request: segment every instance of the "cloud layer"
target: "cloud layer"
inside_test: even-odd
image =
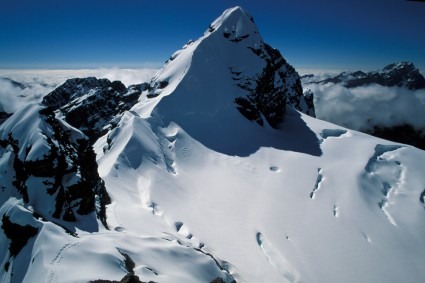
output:
[[[320,84],[310,83],[308,79],[303,79],[304,87],[313,90],[317,118],[360,131],[364,131],[372,128],[376,125],[383,126],[391,126],[403,124],[409,124],[419,130],[425,129],[425,116],[423,112],[425,108],[425,90],[412,91],[404,88],[374,85],[349,89],[337,84]],[[29,103],[37,103],[41,101],[42,97],[70,78],[94,76],[98,78],[106,78],[112,81],[120,79],[126,86],[149,81],[159,69],[122,69],[114,68],[109,69],[67,70],[0,70],[0,111],[12,113],[21,107]],[[1,79],[3,76],[25,85],[23,89],[7,80]],[[321,74],[321,78],[329,77],[329,74]],[[314,81],[319,77],[315,76]]]
[[[112,81],[116,80],[120,80],[127,86],[138,83],[147,82],[155,75],[158,69],[123,69],[113,68],[111,69],[98,69],[76,70],[0,70],[0,110],[10,113],[16,112],[21,107],[29,103],[37,103],[41,101],[43,97],[68,79],[78,77],[88,77],[93,76],[99,78],[106,78]],[[24,86],[24,88],[14,85],[9,81],[1,78],[8,78],[20,83]]]
[[[425,107],[425,89],[412,91],[405,88],[395,87],[385,87],[377,85],[373,85],[348,89],[340,85],[330,84],[305,84],[303,88],[310,88],[313,92],[317,118],[347,127],[356,130],[362,131],[370,129],[375,125],[382,126],[393,126],[403,124],[409,124],[419,130],[425,128],[425,115],[423,115]]]

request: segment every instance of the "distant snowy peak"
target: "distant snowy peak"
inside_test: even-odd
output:
[[[397,86],[400,87],[406,87],[411,90],[421,89],[425,88],[425,79],[412,62],[401,62],[388,65],[381,70],[370,72],[357,71],[352,73],[344,72],[337,76],[316,82],[324,84],[329,83],[341,84],[348,88],[351,88],[373,84],[376,84],[389,87]]]
[[[178,122],[180,117],[188,114],[195,115],[201,120],[213,117],[230,115],[235,110],[250,120],[261,125],[268,124],[275,128],[284,119],[287,103],[293,106],[298,110],[310,114],[314,112],[305,101],[299,76],[293,67],[287,63],[278,50],[274,49],[265,43],[260,35],[252,17],[239,7],[235,7],[227,10],[211,24],[205,33],[197,41],[190,41],[180,50],[174,53],[160,72],[152,80],[146,94],[133,109],[142,117],[149,117],[155,108],[168,117]]]

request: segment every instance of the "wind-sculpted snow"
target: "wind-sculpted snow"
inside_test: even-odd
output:
[[[364,183],[366,191],[368,189],[368,194],[372,193],[376,196],[380,195],[378,198],[377,204],[386,216],[391,224],[398,226],[395,220],[391,215],[388,209],[388,207],[394,203],[396,195],[403,191],[403,185],[406,173],[404,165],[399,161],[395,159],[394,155],[387,157],[389,154],[402,148],[402,146],[396,145],[386,145],[378,144],[375,148],[375,154],[371,157],[366,165],[365,170],[368,178],[366,179],[369,181]],[[375,190],[375,192],[371,192],[370,190]]]
[[[276,269],[276,272],[278,272],[282,275],[283,279],[287,282],[300,282],[299,275],[297,271],[289,264],[283,256],[277,253],[276,249],[271,246],[262,233],[258,232],[256,236],[257,242],[262,251],[270,264]]]

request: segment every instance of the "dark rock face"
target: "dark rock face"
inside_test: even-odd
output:
[[[253,17],[247,14],[240,8],[233,13],[238,14],[239,20],[244,20],[253,28],[236,32],[236,30],[232,24],[224,24],[225,28],[221,30],[223,37],[231,42],[235,44],[241,43],[241,48],[247,48],[251,50],[254,55],[260,57],[265,63],[263,70],[254,77],[246,77],[240,72],[230,69],[233,80],[237,81],[236,85],[249,93],[244,97],[238,97],[234,101],[242,115],[250,120],[262,125],[264,124],[263,117],[273,127],[277,127],[278,124],[282,122],[286,113],[286,105],[290,105],[297,110],[312,116],[314,116],[314,105],[307,103],[304,96],[300,77],[293,67],[286,61],[278,50],[263,42],[252,45],[245,45],[243,42],[252,37],[256,38],[258,32]]]
[[[89,77],[87,78],[78,78],[70,79],[47,95],[43,98],[42,103],[43,104],[54,109],[58,109],[64,105],[75,99],[83,96],[87,94],[92,90],[98,88],[106,88],[112,85],[108,79],[97,79],[94,77]]]
[[[5,168],[12,171],[13,178],[11,183],[7,183],[7,178],[1,181],[2,186],[9,189],[2,193],[21,198],[25,203],[33,206],[34,212],[43,218],[73,231],[74,227],[94,231],[98,230],[96,220],[90,215],[93,211],[106,227],[105,205],[110,201],[103,183],[98,174],[95,154],[88,140],[80,134],[73,133],[74,129],[66,126],[61,121],[56,119],[52,110],[48,108],[39,110],[39,119],[36,123],[44,125],[28,135],[40,135],[35,138],[34,143],[46,143],[49,152],[35,158],[28,156],[33,146],[19,139],[25,139],[13,131],[7,133],[3,132],[1,136],[9,138],[0,140],[0,154],[7,155],[14,168]],[[31,122],[24,120],[18,122],[31,125]],[[34,119],[33,115],[27,119]]]
[[[302,112],[314,115],[314,105],[308,105],[304,97],[301,82],[298,74],[295,70],[282,56],[279,51],[266,44],[262,48],[256,49],[250,48],[253,53],[263,59],[266,63],[266,65],[260,74],[256,77],[242,77],[241,73],[230,69],[233,80],[237,81],[236,85],[248,92],[247,97],[238,97],[234,101],[238,110],[248,119],[263,125],[262,115],[272,127],[277,127],[278,124],[282,122],[286,113],[286,106],[287,104]]]
[[[396,142],[413,145],[418,148],[425,150],[425,132],[423,131],[417,130],[410,125],[407,124],[397,125],[398,126],[386,127],[376,126],[372,129],[366,131],[366,133],[370,134],[377,137]]]
[[[111,82],[107,79],[85,78],[69,79],[62,85],[47,95],[43,100],[44,107],[37,106],[38,115],[31,115],[13,123],[19,123],[39,126],[34,132],[29,132],[27,137],[14,132],[14,126],[6,126],[0,132],[0,156],[7,155],[12,168],[6,168],[13,177],[0,181],[4,194],[1,199],[6,200],[8,195],[20,198],[27,204],[34,207],[34,213],[43,219],[59,224],[72,234],[76,227],[82,230],[93,231],[98,230],[96,220],[93,215],[97,216],[106,228],[105,207],[110,201],[103,182],[98,175],[96,157],[91,144],[107,130],[104,126],[113,124],[113,120],[120,114],[135,104],[147,84],[134,85],[127,88],[120,82]],[[47,144],[47,151],[36,158],[29,156],[34,144],[27,144],[23,140],[35,135],[35,143]],[[80,133],[57,117],[58,112],[70,124],[85,133],[89,138]],[[27,121],[34,118],[37,121]]]
[[[0,125],[9,118],[12,114],[1,111],[0,112]]]
[[[312,117],[315,117],[314,99],[314,95],[312,91],[310,89],[306,89],[303,94],[305,102],[307,105],[308,109],[308,113],[305,113]]]
[[[10,282],[22,282],[26,273],[21,272],[30,266],[31,254],[36,237],[41,229],[43,224],[31,217],[31,212],[22,206],[21,202],[15,199],[10,199],[6,204],[1,207],[2,211],[0,215],[0,241],[2,248],[0,251],[1,264],[3,279],[5,273],[8,273]]]
[[[149,85],[143,84],[130,86],[128,89],[119,81],[110,82],[108,79],[97,79],[92,77],[83,79],[80,78],[70,79],[43,98],[43,104],[56,111],[57,110],[62,114],[68,123],[84,132],[90,138],[91,142],[95,140],[106,132],[105,126],[111,123],[115,116],[131,108],[137,101],[142,91],[146,89]]]
[[[315,83],[321,83],[323,84],[328,83],[341,84],[348,88],[353,88],[361,86],[366,86],[372,84],[376,84],[389,87],[397,86],[400,87],[406,87],[411,90],[415,90],[425,88],[425,79],[412,62],[402,62],[400,63],[388,65],[379,71],[364,73],[366,72],[358,71],[351,73],[342,73],[335,77],[320,81]]]
[[[29,239],[37,235],[38,231],[38,228],[33,227],[29,225],[25,225],[23,226],[12,222],[8,216],[3,215],[1,228],[2,228],[6,236],[10,241],[9,250],[11,258],[17,256],[22,249],[27,243]]]

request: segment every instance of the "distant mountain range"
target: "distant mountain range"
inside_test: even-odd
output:
[[[120,82],[91,77],[70,79],[45,96],[40,103],[25,105],[0,125],[0,281],[4,282],[193,283],[275,282],[280,283],[309,282],[323,283],[394,282],[420,283],[425,280],[425,237],[425,177],[424,173],[425,152],[417,148],[380,139],[314,118],[313,93],[303,91],[299,75],[277,50],[264,42],[252,17],[239,6],[224,11],[196,41],[190,41],[171,56],[165,65],[150,81],[127,87]]]
[[[28,87],[27,85],[21,83],[6,77],[0,77],[0,80],[2,80],[9,83],[14,87],[21,89],[24,89]]]
[[[425,89],[425,78],[415,66],[412,62],[401,62],[388,65],[381,70],[370,72],[357,71],[353,72],[344,72],[335,76],[331,76],[325,79],[317,78],[312,74],[308,74],[301,77],[305,87],[308,88],[313,84],[325,86],[327,84],[334,84],[350,89],[361,87],[368,87],[379,86],[395,88],[394,92],[399,92],[400,100],[393,103],[401,103],[405,95],[403,90],[407,89],[412,91],[416,91]],[[421,125],[413,124],[407,121],[402,121],[396,124],[390,125],[371,121],[368,128],[354,128],[369,134],[386,139],[394,141],[413,145],[421,149],[425,149],[425,124]],[[320,113],[320,97],[316,97],[315,107],[318,108],[319,118],[323,118]],[[327,119],[332,122],[342,124],[336,117],[335,119]],[[319,95],[307,89],[310,96]],[[388,118],[394,113],[388,112]],[[381,103],[390,103],[383,100]],[[407,107],[405,111],[411,111]],[[353,113],[347,113],[347,115],[353,115]],[[410,112],[410,116],[415,114]],[[327,117],[332,116],[330,113]]]
[[[357,71],[353,72],[344,72],[336,76],[322,80],[314,81],[314,75],[306,75],[301,78],[308,79],[310,83],[325,84],[327,83],[340,84],[348,88],[353,88],[361,86],[366,86],[374,84],[390,87],[405,87],[411,90],[421,89],[425,88],[425,78],[419,71],[412,62],[401,62],[388,65],[381,70],[370,72]]]

